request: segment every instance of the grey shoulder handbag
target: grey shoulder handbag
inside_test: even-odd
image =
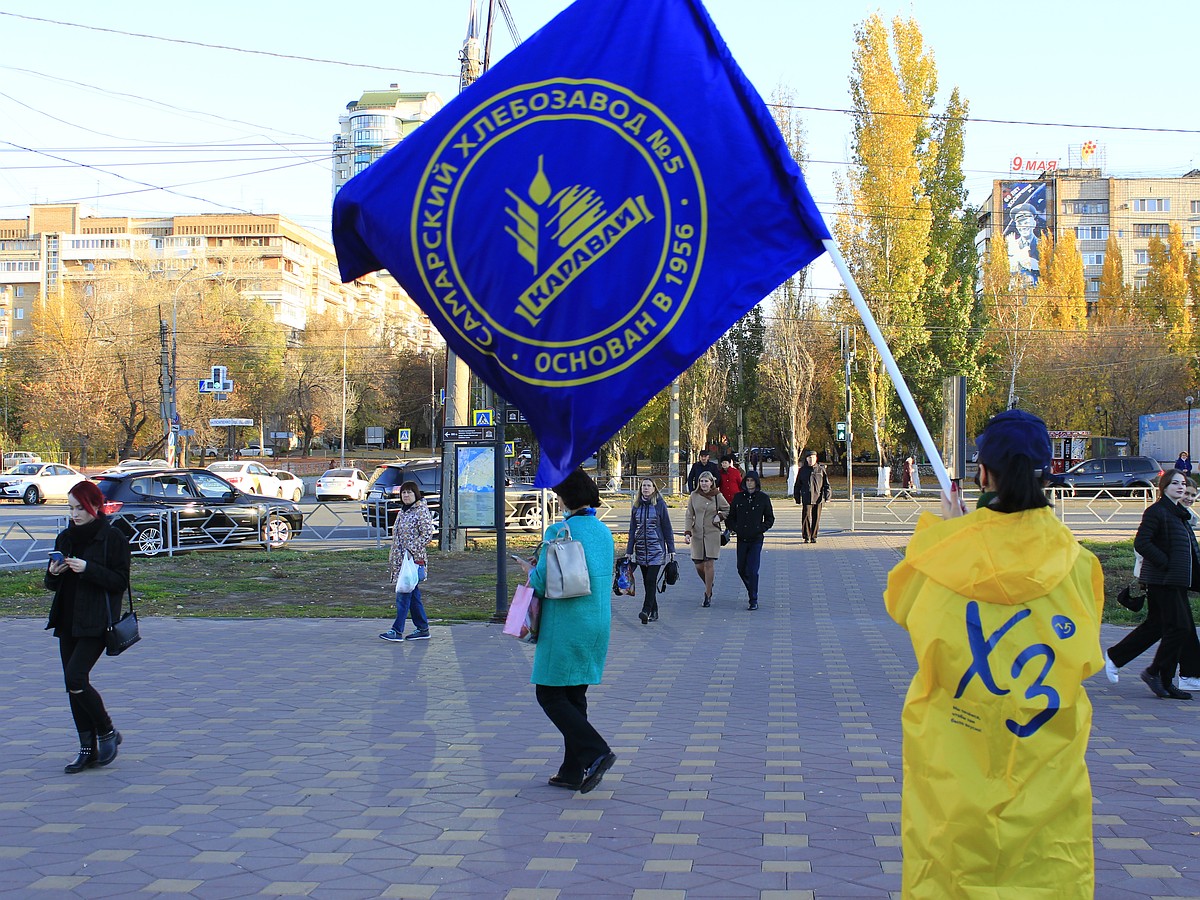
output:
[[[565,599],[585,596],[591,594],[591,585],[583,543],[572,539],[568,525],[564,523],[562,531],[552,540],[543,543],[546,553],[546,579],[545,596],[549,599]]]

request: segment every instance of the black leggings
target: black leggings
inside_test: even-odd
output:
[[[657,580],[661,565],[651,565],[639,564],[644,588],[644,595],[642,612],[648,614],[658,614],[658,606],[656,594]]]
[[[93,731],[100,735],[107,734],[113,730],[113,725],[98,691],[90,683],[88,676],[105,649],[105,640],[100,637],[76,637],[64,636],[60,639],[60,653],[71,710],[77,731],[81,733]]]

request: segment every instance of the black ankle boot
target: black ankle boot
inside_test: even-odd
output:
[[[66,774],[76,774],[94,765],[96,760],[96,747],[97,737],[94,731],[79,732],[80,747],[76,758],[64,768]]]
[[[97,735],[97,751],[95,765],[101,767],[109,765],[118,755],[118,746],[121,742],[121,734],[114,729],[105,735]]]

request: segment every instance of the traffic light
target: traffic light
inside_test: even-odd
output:
[[[836,422],[836,440],[839,442],[845,442],[847,438],[847,422]]]

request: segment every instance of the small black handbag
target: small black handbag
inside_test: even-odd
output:
[[[1121,589],[1117,595],[1117,601],[1124,607],[1134,612],[1138,612],[1144,607],[1146,599],[1145,587],[1139,582],[1135,581]],[[1140,590],[1140,593],[1134,593],[1133,590]]]
[[[664,578],[666,585],[674,585],[678,581],[679,575],[679,570],[677,561],[673,558],[666,562]]]
[[[116,623],[112,622],[111,607],[108,607],[108,626],[105,634],[106,652],[107,656],[117,656],[141,639],[137,615],[133,608],[131,588],[127,586],[129,609]]]

